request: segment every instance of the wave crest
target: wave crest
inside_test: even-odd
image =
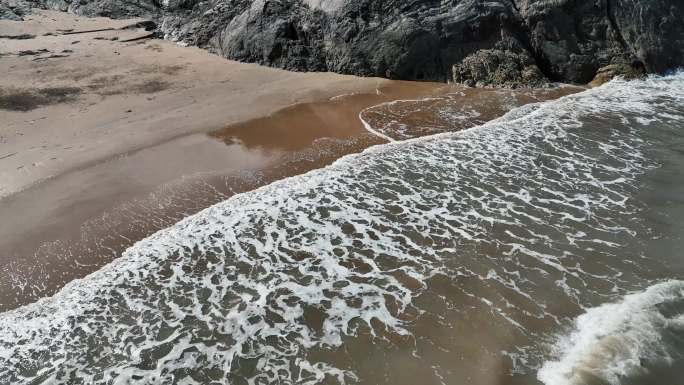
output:
[[[667,281],[650,287],[642,292],[625,296],[621,302],[606,304],[588,310],[574,321],[574,332],[561,338],[556,347],[560,359],[546,362],[538,373],[538,379],[548,385],[581,385],[598,382],[614,385],[620,385],[624,378],[644,374],[647,366],[672,363],[672,354],[682,354],[672,350],[671,344],[667,341],[669,332],[684,332],[684,281]]]

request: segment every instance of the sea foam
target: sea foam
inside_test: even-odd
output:
[[[345,349],[350,341],[366,338],[369,346],[386,342],[390,349],[405,341],[414,346],[405,353],[422,361],[446,352],[416,335],[412,321],[442,311],[430,328],[459,329],[450,323],[460,315],[483,311],[521,345],[519,373],[531,373],[545,359],[536,343],[553,326],[562,325],[565,309],[585,309],[646,283],[645,274],[659,268],[640,254],[634,235],[648,231],[637,218],[642,207],[635,197],[639,176],[657,165],[647,157],[638,116],[647,116],[665,124],[682,123],[683,79],[682,75],[632,82],[616,81],[602,87],[554,101],[522,107],[497,120],[470,130],[387,144],[339,160],[331,166],[232,197],[133,245],[116,261],[84,279],[72,282],[54,296],[0,315],[0,383],[250,383],[347,383],[364,381],[363,364]],[[448,295],[438,295],[438,310],[423,307],[420,302],[437,291],[430,283],[441,277],[455,284]],[[459,375],[436,363],[424,362],[436,379]],[[467,310],[457,297],[469,300]],[[448,341],[469,337],[454,335]]]
[[[666,340],[669,332],[674,331],[680,335],[684,334],[684,310],[681,306],[684,300],[684,281],[668,281],[651,286],[642,292],[627,295],[621,302],[606,304],[589,309],[575,320],[574,329],[570,334],[560,338],[557,347],[559,360],[545,362],[538,374],[539,380],[548,385],[577,385],[596,382],[597,378],[603,384],[620,385],[625,378],[647,372],[645,361],[654,364],[668,364],[672,359],[672,354],[681,355],[683,352],[672,352],[670,342]],[[679,311],[670,314],[662,310],[669,305],[678,305]]]

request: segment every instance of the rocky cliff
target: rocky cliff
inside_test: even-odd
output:
[[[679,0],[249,0],[35,0],[43,7],[63,10],[85,15],[114,17],[145,16],[157,20],[159,32],[167,38],[202,47],[228,58],[301,71],[331,71],[351,74],[415,80],[455,81],[473,85],[500,85],[514,87],[521,85],[541,85],[549,81],[588,83],[598,74],[638,74],[644,72],[665,72],[684,64],[684,1]]]

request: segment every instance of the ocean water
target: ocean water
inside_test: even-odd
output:
[[[447,100],[402,101],[402,110],[420,110],[430,118],[397,124],[396,104],[381,105],[360,115],[370,129],[398,141],[343,158],[333,165],[233,197],[135,244],[113,263],[83,279],[72,282],[54,296],[0,315],[0,383],[23,384],[540,384],[681,384],[684,375],[684,166],[684,73],[629,82],[617,80],[600,87],[553,101],[523,106],[496,120],[468,130],[410,139],[411,133],[449,131],[448,121],[460,117]]]

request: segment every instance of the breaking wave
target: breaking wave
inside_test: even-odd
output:
[[[675,355],[681,357],[684,352],[677,351],[668,340],[674,334],[684,339],[684,281],[667,281],[650,287],[643,292],[626,296],[621,302],[606,304],[589,310],[575,320],[575,329],[571,334],[560,339],[558,347],[560,360],[546,362],[539,371],[538,378],[544,383],[550,385],[574,385],[587,384],[597,380],[607,384],[620,385],[627,378],[647,372],[649,364],[671,364]]]
[[[254,384],[377,383],[381,381],[405,383],[457,382],[466,375],[484,379],[494,366],[506,375],[532,376],[548,357],[539,342],[578,313],[632,290],[641,289],[652,280],[678,275],[645,255],[640,235],[649,235],[649,226],[638,218],[644,204],[638,198],[640,176],[659,165],[646,154],[653,144],[644,134],[651,125],[670,127],[684,123],[684,75],[630,82],[615,81],[603,87],[545,103],[528,105],[475,129],[379,146],[340,160],[326,168],[284,180],[226,200],[135,244],[114,262],[86,278],[72,282],[54,296],[0,315],[0,383],[152,383],[199,384],[222,382]]]

